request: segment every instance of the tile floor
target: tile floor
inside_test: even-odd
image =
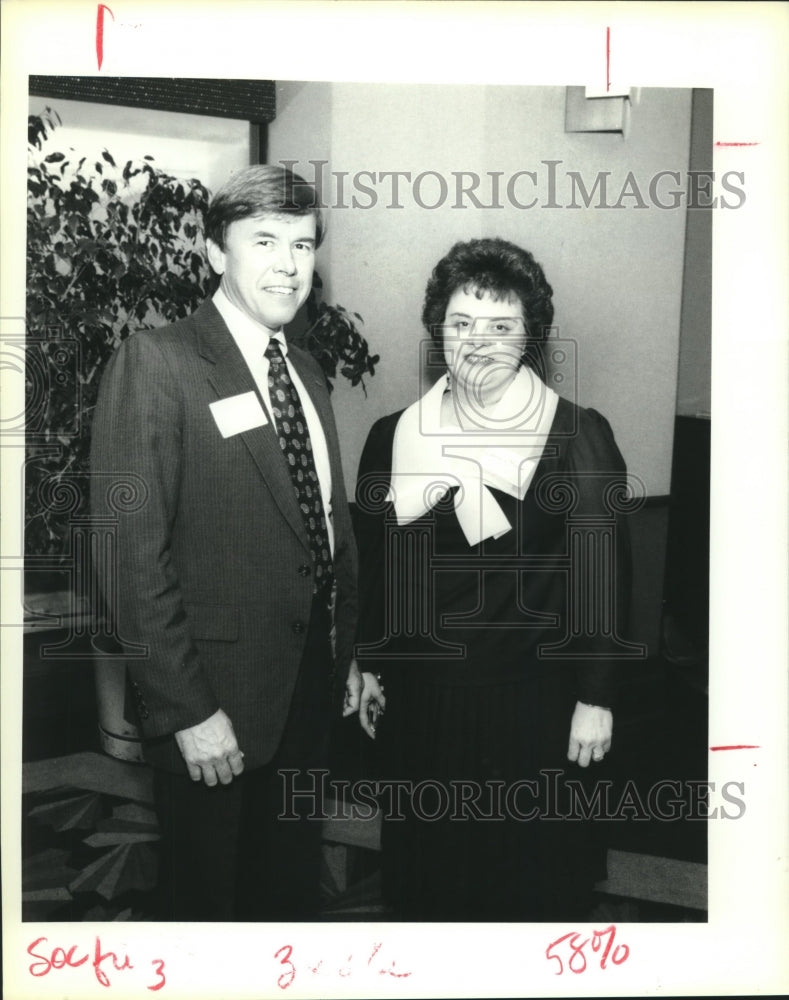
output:
[[[86,752],[26,763],[23,772],[23,920],[41,921],[116,920],[145,921],[153,918],[153,890],[156,882],[158,831],[152,804],[150,772],[144,766],[123,762],[98,753]],[[618,921],[695,922],[706,920],[706,866],[698,863],[617,850],[609,852],[609,879],[600,885],[596,907],[589,919]],[[322,880],[325,919],[331,921],[371,921],[392,918],[381,902],[377,827],[340,818],[326,823]]]

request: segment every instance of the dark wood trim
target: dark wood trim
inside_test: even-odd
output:
[[[239,80],[231,79],[85,76],[52,76],[30,75],[29,80],[29,92],[31,96],[66,99],[247,120],[264,126],[276,117],[276,86],[273,80]]]
[[[252,122],[250,125],[250,164],[264,164],[268,162],[268,127],[266,123],[256,123]]]

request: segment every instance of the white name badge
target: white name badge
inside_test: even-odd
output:
[[[223,439],[257,427],[263,426],[269,422],[257,396],[254,392],[250,391],[208,404]]]

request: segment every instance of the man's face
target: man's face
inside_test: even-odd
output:
[[[211,240],[207,240],[207,251],[210,264],[221,277],[221,287],[229,299],[252,319],[273,332],[290,322],[309,294],[313,278],[316,236],[316,221],[314,215],[298,216],[264,214],[234,221],[226,229],[224,250]]]

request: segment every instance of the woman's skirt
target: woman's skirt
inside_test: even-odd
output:
[[[594,826],[577,806],[594,794],[591,785],[601,774],[567,762],[566,754],[572,705],[547,688],[536,673],[523,680],[499,683],[449,684],[431,680],[429,665],[392,666],[385,674],[386,712],[379,724],[381,778],[383,890],[385,901],[403,920],[534,921],[583,919],[590,908],[593,881],[605,877],[604,853]]]

